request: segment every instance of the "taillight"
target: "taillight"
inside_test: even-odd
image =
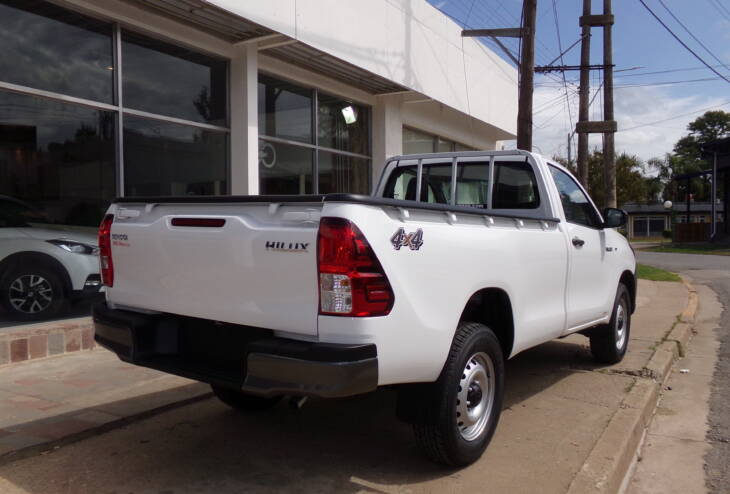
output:
[[[100,225],[98,236],[98,241],[101,275],[102,283],[107,286],[112,287],[114,280],[114,271],[112,258],[111,241],[111,229],[114,217],[114,215],[109,214],[104,217]]]
[[[321,219],[318,235],[318,258],[320,297],[320,314],[361,317],[387,315],[393,306],[394,296],[388,280],[378,260],[367,241],[356,225],[345,219],[327,217]]]

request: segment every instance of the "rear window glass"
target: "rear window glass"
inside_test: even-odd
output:
[[[451,163],[445,164],[423,165],[421,193],[421,202],[449,204],[451,200]],[[384,190],[383,197],[397,199],[416,200],[417,186],[417,166],[397,167],[390,176]]]
[[[537,181],[531,165],[526,162],[495,162],[493,195],[492,204],[493,209],[537,209],[540,203]]]
[[[485,163],[459,163],[457,168],[456,203],[458,205],[475,207],[480,208],[486,208],[488,204],[489,182],[489,162]]]

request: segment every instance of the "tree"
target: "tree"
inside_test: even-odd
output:
[[[702,146],[711,141],[730,136],[730,113],[718,110],[716,111],[709,111],[688,124],[687,129],[690,133],[678,140],[673,149],[673,153],[669,153],[663,158],[654,158],[648,162],[650,169],[655,172],[661,183],[663,200],[670,199],[676,201],[685,201],[688,193],[686,182],[677,183],[672,180],[675,176],[709,169],[711,164],[702,159]],[[709,200],[710,190],[709,176],[693,178],[690,182],[691,192],[696,200]]]
[[[646,166],[637,156],[622,153],[616,159],[617,204],[622,205],[629,202],[637,202],[644,203],[656,201],[658,196],[658,185],[653,179],[645,176]],[[603,178],[603,162],[602,153],[594,149],[588,159],[588,190],[595,203],[600,207],[605,206],[605,198]],[[569,163],[563,158],[554,156],[554,159],[575,173],[574,163]]]

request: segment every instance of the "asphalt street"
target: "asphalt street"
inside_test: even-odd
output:
[[[721,344],[718,362],[713,378],[710,405],[710,427],[708,438],[712,447],[706,458],[706,475],[707,485],[711,492],[716,493],[726,492],[730,485],[730,257],[726,256],[656,253],[637,251],[638,262],[680,273],[694,283],[707,285],[716,292],[725,309],[722,316],[719,336]]]

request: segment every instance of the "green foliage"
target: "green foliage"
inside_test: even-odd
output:
[[[671,230],[666,229],[662,231],[662,234],[663,238],[671,239],[672,237],[672,230]]]

